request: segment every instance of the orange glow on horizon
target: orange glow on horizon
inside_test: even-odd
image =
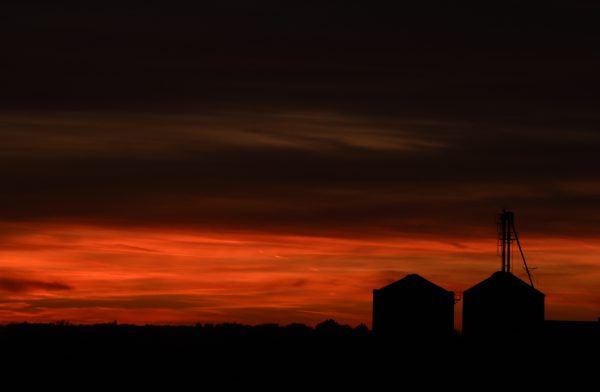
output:
[[[11,224],[2,226],[3,238],[0,253],[0,323],[17,322],[47,322],[66,320],[75,323],[96,323],[100,322],[192,324],[198,322],[286,323],[299,322],[313,325],[327,318],[354,325],[362,323],[370,325],[372,289],[383,286],[410,273],[417,273],[450,290],[460,292],[485,278],[498,269],[499,261],[495,253],[495,239],[459,242],[442,239],[417,240],[409,238],[356,239],[281,235],[258,233],[212,233],[208,231],[107,228],[79,225]],[[600,307],[600,296],[596,283],[600,278],[599,242],[580,239],[554,239],[528,238],[524,244],[529,263],[535,268],[534,277],[537,287],[547,294],[547,319],[596,319]],[[514,274],[525,277],[517,261]]]

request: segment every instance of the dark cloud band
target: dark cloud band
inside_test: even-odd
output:
[[[40,290],[45,291],[63,291],[72,289],[69,285],[58,282],[50,282],[39,280],[24,279],[8,277],[0,277],[0,291],[10,293],[23,293]]]

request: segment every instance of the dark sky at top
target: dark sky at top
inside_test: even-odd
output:
[[[420,2],[419,6],[391,6],[362,1],[239,1],[202,1],[193,6],[159,2],[83,2],[73,5],[48,2],[3,5],[0,14],[0,89],[1,130],[0,177],[3,182],[0,216],[3,220],[63,219],[107,222],[122,225],[198,225],[212,228],[354,235],[397,233],[477,235],[480,222],[493,223],[493,213],[504,206],[523,212],[528,231],[540,234],[598,235],[600,123],[598,108],[600,89],[600,7],[592,1],[550,1],[530,7],[519,2],[495,2],[466,7],[435,1]]]

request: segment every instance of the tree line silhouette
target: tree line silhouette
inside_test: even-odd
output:
[[[328,319],[313,327],[296,323],[287,325],[267,324],[253,326],[235,323],[199,324],[187,326],[153,325],[137,325],[113,323],[89,325],[76,325],[63,321],[49,324],[25,323],[0,325],[0,359],[4,370],[14,368],[30,371],[50,370],[66,375],[86,375],[94,379],[148,381],[157,377],[171,380],[186,380],[186,385],[192,382],[230,383],[257,386],[271,384],[281,377],[309,390],[321,382],[333,383],[338,387],[353,387],[358,382],[384,386],[397,381],[399,377],[409,382],[435,381],[443,385],[468,371],[485,378],[495,377],[496,370],[506,366],[510,369],[526,369],[529,374],[541,368],[542,374],[572,374],[580,372],[594,373],[595,362],[587,359],[600,349],[600,330],[592,323],[577,324],[553,322],[539,335],[510,341],[493,339],[483,342],[470,339],[457,333],[442,340],[430,340],[418,335],[406,335],[398,339],[390,340],[378,335],[364,325],[353,327]],[[461,386],[474,382],[474,378],[463,378]],[[506,376],[510,379],[520,374],[513,372]],[[589,333],[580,334],[583,325]]]

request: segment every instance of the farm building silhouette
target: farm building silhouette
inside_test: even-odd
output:
[[[499,238],[502,254],[501,270],[467,290],[463,294],[463,335],[471,337],[516,336],[535,331],[540,331],[543,326],[545,294],[535,288],[521,246],[514,224],[514,213],[503,210],[499,218]],[[373,331],[376,335],[390,337],[425,336],[429,338],[451,336],[453,332],[455,293],[442,288],[416,274],[410,274],[400,280],[373,292]],[[511,273],[511,247],[513,243],[517,244],[529,279],[529,284]]]
[[[498,271],[483,281],[463,292],[463,335],[468,336],[478,336],[485,337],[513,335],[539,330],[544,320],[544,303],[545,295],[508,271]]]
[[[455,301],[454,292],[445,289],[416,274],[411,274],[383,288],[373,290],[373,316],[372,325],[373,331],[377,336],[389,338],[396,337],[419,336],[431,338],[440,338],[452,336],[454,329],[454,307]]]
[[[514,224],[514,212],[503,210],[500,215],[498,228],[501,251],[501,271],[496,272],[486,279],[467,290],[463,294],[463,335],[468,336],[490,337],[495,336],[523,336],[527,333],[540,330],[544,321],[544,307],[545,295],[535,288],[521,246]],[[529,279],[529,284],[512,274],[511,255],[511,247],[514,241],[517,244]]]

